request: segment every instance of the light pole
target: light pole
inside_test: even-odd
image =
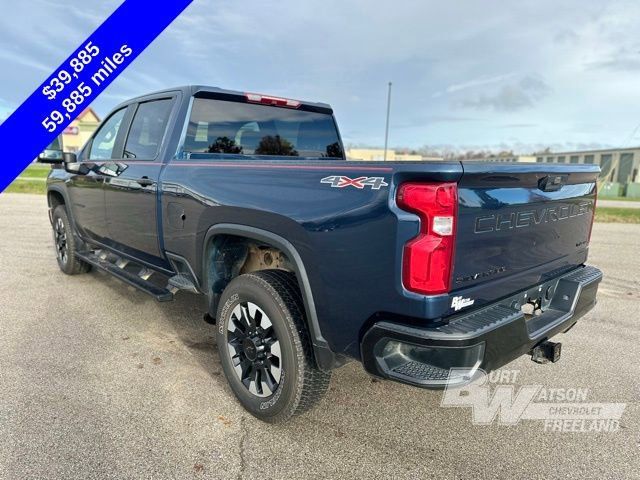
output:
[[[391,103],[391,96],[392,82],[388,82],[388,87],[387,110],[386,117],[385,140],[384,149],[384,156],[383,158],[385,162],[387,159],[388,140],[389,128],[390,109]]]

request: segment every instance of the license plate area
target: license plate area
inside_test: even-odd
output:
[[[556,279],[551,281],[540,284],[516,295],[510,299],[511,303],[511,307],[522,312],[527,323],[545,313],[551,306],[552,301],[556,292],[559,280]]]

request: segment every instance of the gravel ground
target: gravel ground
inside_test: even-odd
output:
[[[616,433],[545,433],[541,421],[523,421],[514,426],[472,424],[470,409],[440,407],[443,392],[425,391],[389,382],[371,380],[356,362],[335,371],[328,395],[315,410],[283,426],[264,425],[243,411],[227,386],[217,356],[212,327],[202,322],[200,298],[182,292],[173,303],[161,304],[99,272],[69,278],[57,270],[43,196],[1,194],[0,199],[0,445],[0,479],[177,478],[432,478],[640,478],[640,225],[595,224],[590,262],[606,272],[597,307],[563,337],[563,359],[557,364],[540,366],[523,357],[508,366],[519,371],[516,385],[540,384],[548,388],[588,388],[590,402],[626,402],[626,409]]]

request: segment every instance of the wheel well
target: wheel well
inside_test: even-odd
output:
[[[50,191],[47,196],[48,198],[48,203],[51,209],[54,210],[57,206],[66,204],[64,198],[61,193],[54,191]]]
[[[321,370],[329,370],[345,363],[346,357],[334,354],[327,341],[322,335],[315,307],[314,299],[304,263],[293,245],[284,238],[271,232],[247,226],[231,224],[217,224],[210,228],[205,237],[205,247],[203,259],[203,286],[209,300],[209,316],[216,318],[219,300],[223,290],[233,278],[243,273],[274,268],[294,272],[304,305],[307,324],[311,337],[316,360]]]
[[[215,315],[215,308],[217,308],[217,300],[229,282],[239,275],[262,270],[274,269],[295,272],[295,268],[286,254],[276,247],[250,238],[232,235],[222,234],[214,237],[208,250],[207,267],[206,273],[208,280],[207,285],[215,305],[211,305],[210,314]]]

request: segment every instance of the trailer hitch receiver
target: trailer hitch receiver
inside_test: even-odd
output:
[[[545,341],[537,346],[531,350],[531,357],[534,362],[542,364],[545,364],[550,362],[555,363],[560,359],[561,355],[561,343],[557,342]]]

